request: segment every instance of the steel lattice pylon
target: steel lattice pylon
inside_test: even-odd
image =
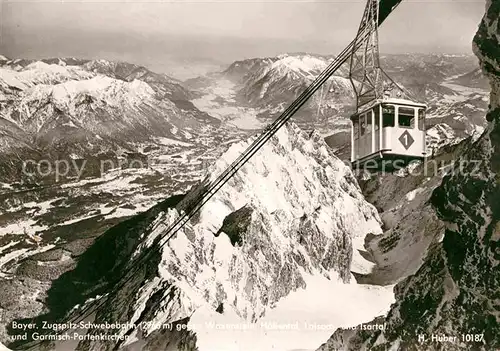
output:
[[[380,72],[378,36],[378,0],[368,0],[358,32],[356,37],[350,62],[350,73],[349,77],[353,86],[356,96],[356,104],[357,108],[375,99],[381,95],[382,90]]]
[[[382,99],[385,97],[402,97],[412,99],[410,93],[395,83],[380,67],[379,43],[378,36],[379,10],[379,0],[368,0],[364,12],[361,23],[359,27],[353,48],[350,63],[350,72],[349,77],[356,95],[356,111],[362,106],[376,99]]]

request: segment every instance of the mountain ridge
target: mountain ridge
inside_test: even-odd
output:
[[[183,142],[189,142],[187,131],[194,135],[197,131],[218,130],[221,126],[218,120],[199,110],[189,101],[194,95],[176,81],[165,75],[154,73],[141,66],[131,64],[110,62],[105,60],[68,60],[71,65],[60,59],[41,61],[9,61],[1,66],[0,93],[1,117],[3,121],[3,133],[15,142],[5,144],[3,161],[6,169],[5,176],[23,178],[20,164],[13,164],[18,156],[30,150],[36,150],[50,160],[69,159],[72,154],[82,159],[90,155],[102,154],[104,158],[111,158],[124,149],[131,153],[137,151],[133,143],[152,141],[151,137],[166,137]],[[177,130],[184,131],[177,134]]]
[[[123,330],[122,334],[130,336],[130,348],[137,338],[148,349],[154,350],[153,345],[169,336],[153,326],[168,323],[180,323],[202,306],[222,314],[234,314],[243,320],[254,323],[283,298],[298,289],[306,288],[304,278],[313,274],[337,279],[334,274],[339,276],[339,284],[346,284],[352,279],[351,270],[360,271],[372,265],[351,247],[360,247],[365,233],[380,233],[380,220],[374,207],[365,201],[350,169],[337,159],[319,135],[306,133],[293,124],[286,124],[235,177],[202,208],[201,212],[161,248],[156,241],[178,217],[191,195],[181,197],[167,207],[143,214],[144,222],[131,230],[130,243],[125,244],[115,228],[114,234],[104,234],[96,244],[101,250],[118,253],[123,265],[119,274],[132,278],[96,312],[96,321],[143,323],[141,328]],[[190,191],[196,197],[198,189],[214,179],[252,139],[234,145],[210,168],[207,179]],[[63,274],[54,284],[60,291],[49,291],[48,296],[52,306],[57,296],[71,295],[66,289],[67,282],[83,272],[83,266]],[[115,343],[84,342],[79,345],[84,349],[113,348]],[[98,294],[100,284],[91,280],[84,301]],[[143,252],[151,252],[147,265],[137,264],[136,260]],[[235,229],[235,220],[246,218],[245,224]],[[45,315],[38,318],[46,319],[64,316],[63,310],[56,316]],[[276,161],[271,164],[264,162],[271,157]],[[101,273],[91,279],[103,279]],[[115,276],[111,271],[103,275]],[[98,249],[90,247],[89,253]]]

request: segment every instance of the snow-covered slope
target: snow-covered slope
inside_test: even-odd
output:
[[[154,133],[154,127],[162,127],[161,120],[155,123],[147,118],[146,109],[158,110],[165,114],[165,120],[180,115],[183,111],[176,104],[181,91],[185,94],[184,99],[189,99],[189,93],[174,81],[163,75],[157,75],[139,66],[101,60],[88,62],[82,66],[74,66],[51,64],[39,61],[30,64],[17,71],[7,67],[0,68],[0,83],[3,89],[2,118],[12,121],[31,132],[37,132],[54,114],[53,110],[57,110],[68,117],[77,125],[83,125],[89,129],[95,129],[95,125],[110,120],[110,116],[121,114],[126,123],[133,121]],[[190,124],[196,124],[196,119],[192,119]],[[98,115],[93,118],[88,116],[91,114]],[[33,124],[38,127],[33,130]]]
[[[247,80],[249,75],[253,75],[255,72],[260,70],[269,65],[271,65],[278,60],[278,57],[268,57],[264,58],[255,58],[243,60],[236,61],[232,63],[229,67],[222,72],[224,77],[233,81],[238,84],[243,84]]]
[[[432,194],[431,202],[438,216],[445,223],[445,232],[442,241],[433,245],[420,269],[395,287],[396,301],[386,318],[379,318],[373,323],[388,323],[384,331],[339,330],[318,350],[364,350],[375,349],[408,350],[494,350],[500,347],[498,332],[500,325],[498,317],[498,298],[500,279],[498,247],[500,239],[500,210],[498,204],[500,193],[499,175],[500,171],[500,64],[497,53],[500,31],[497,25],[500,11],[497,1],[487,1],[486,12],[474,40],[474,50],[491,85],[490,109],[485,117],[489,123],[485,132],[473,146],[465,150],[452,172]]]
[[[284,126],[202,209],[187,225],[162,247],[155,239],[165,234],[168,227],[185,208],[191,206],[200,191],[235,159],[251,140],[232,145],[210,170],[208,178],[181,199],[171,200],[169,207],[143,214],[136,227],[128,224],[128,232],[115,236],[106,233],[90,251],[115,253],[114,257],[82,258],[74,271],[68,273],[53,285],[55,288],[49,293],[49,308],[60,309],[62,305],[71,308],[73,304],[80,303],[100,292],[110,291],[116,279],[128,271],[131,279],[96,312],[97,321],[132,322],[143,326],[136,329],[124,329],[122,333],[143,340],[140,343],[153,350],[156,342],[166,342],[170,336],[165,331],[152,326],[188,320],[193,313],[200,310],[216,312],[224,316],[237,316],[248,323],[256,322],[294,290],[307,288],[307,282],[314,277],[332,279],[332,284],[351,283],[351,270],[361,272],[372,267],[355,249],[360,246],[366,233],[381,233],[380,222],[375,208],[365,201],[350,169],[337,159],[319,135],[314,133],[311,136],[292,124]],[[90,264],[102,270],[90,281],[84,268]],[[86,289],[71,290],[67,283],[70,280],[85,281]],[[374,314],[386,309],[391,299],[377,299],[382,305],[374,305]],[[319,298],[321,291],[308,290],[308,299]],[[140,254],[150,253],[147,262],[137,263]],[[98,349],[97,343],[82,343],[84,349]],[[50,299],[53,296],[69,296],[64,303]],[[110,350],[112,343],[98,344]]]
[[[436,156],[440,149],[441,149],[447,145],[453,145],[458,143],[465,138],[461,132],[455,130],[446,123],[438,123],[426,131],[426,143],[428,155],[432,157]],[[482,131],[478,127],[478,132],[472,135],[475,138],[479,137]]]
[[[218,117],[225,122],[243,129],[261,129],[285,109],[326,67],[333,58],[324,56],[308,54],[286,54],[268,58],[257,58],[234,62],[223,72],[206,77],[189,81],[188,85],[202,93],[191,101],[201,110]],[[294,116],[294,122],[305,130],[318,130],[321,134],[328,133],[337,128],[346,129],[348,124],[347,120],[343,118],[345,106],[350,106],[354,98],[349,80],[343,76],[333,76],[317,94],[310,99]],[[345,75],[345,69],[340,71]]]

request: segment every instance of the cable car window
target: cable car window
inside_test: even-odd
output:
[[[382,111],[383,117],[383,127],[394,127],[395,123],[395,111],[394,106],[387,105],[383,105]]]
[[[425,129],[425,110],[423,109],[419,109],[418,112],[418,129],[422,131],[426,130]]]
[[[371,111],[366,114],[366,129],[367,127],[366,133],[369,134],[371,133],[372,129],[372,113]]]
[[[379,130],[380,122],[379,113],[379,109],[377,106],[373,111],[374,119],[375,129],[376,131]]]
[[[410,108],[399,107],[398,112],[398,122],[400,127],[410,128],[414,128],[415,124],[415,115],[414,117],[415,112],[414,109]]]
[[[365,116],[367,115],[364,115],[360,116],[360,134],[362,137],[365,133],[366,131]]]
[[[353,127],[354,135],[354,139],[358,139],[359,137],[359,122],[358,118],[357,118],[353,120]]]

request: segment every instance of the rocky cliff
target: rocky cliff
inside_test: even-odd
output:
[[[96,322],[128,322],[140,327],[122,329],[119,334],[129,336],[129,342],[119,344],[133,349],[139,345],[154,351],[157,343],[194,347],[194,337],[172,333],[158,327],[167,323],[185,323],[198,308],[208,308],[221,314],[232,313],[249,322],[254,322],[266,314],[281,299],[297,289],[306,287],[306,278],[312,276],[339,277],[345,284],[351,280],[351,268],[362,270],[364,261],[353,247],[357,247],[367,233],[381,233],[380,220],[375,208],[366,202],[350,169],[336,158],[318,133],[307,134],[292,124],[285,126],[214,196],[188,224],[167,242],[154,240],[167,233],[167,229],[196,198],[199,190],[211,182],[247,147],[251,140],[232,145],[210,170],[207,179],[184,197],[172,199],[104,234],[83,256],[75,269],[61,276],[47,293],[48,314],[41,319],[61,320],[72,307],[98,295],[109,294],[105,303],[94,313]],[[86,341],[79,344],[83,350],[112,349],[117,343]],[[88,272],[89,266],[96,267],[96,272]],[[147,260],[141,260],[143,254],[149,255]]]

